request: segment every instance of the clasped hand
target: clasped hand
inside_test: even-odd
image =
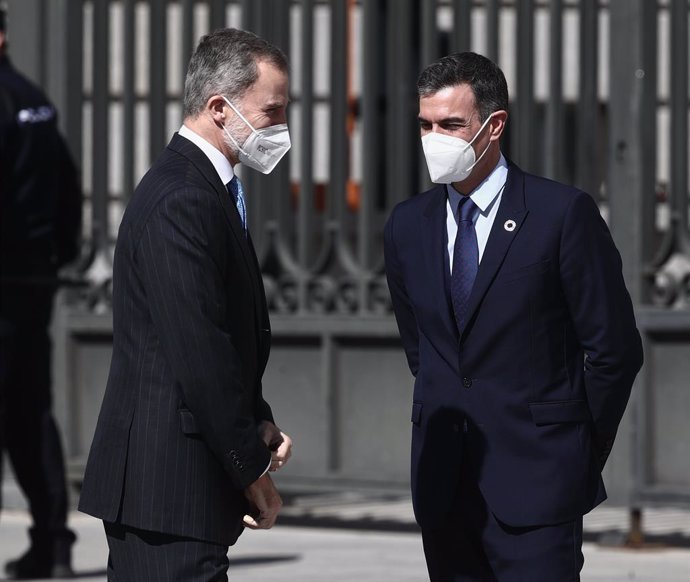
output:
[[[291,438],[270,421],[262,421],[258,426],[259,435],[272,453],[270,471],[276,471],[284,466],[288,461],[291,456],[293,443]]]
[[[251,529],[270,529],[274,524],[282,505],[282,500],[270,476],[267,472],[245,489],[244,493],[250,504],[252,515],[245,515],[243,519],[244,525]],[[275,471],[283,467],[291,457],[292,439],[271,422],[262,420],[258,428],[260,436],[272,454],[269,471]]]

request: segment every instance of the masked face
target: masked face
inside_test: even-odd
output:
[[[227,137],[237,150],[240,163],[256,170],[264,174],[269,174],[291,147],[290,137],[287,124],[278,124],[259,129],[255,129],[240,112],[227,98],[223,97],[227,104],[237,115],[240,120],[252,131],[241,146],[238,141],[230,130],[223,124],[223,129]]]
[[[432,183],[447,184],[464,181],[471,174],[472,170],[487,152],[490,144],[485,148],[481,155],[477,159],[472,145],[488,124],[493,114],[488,117],[469,143],[461,138],[435,132],[429,132],[421,138],[424,154]]]

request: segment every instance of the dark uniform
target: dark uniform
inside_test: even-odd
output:
[[[0,50],[0,442],[0,450],[6,450],[19,483],[29,501],[34,527],[30,530],[32,546],[24,556],[6,564],[7,573],[16,578],[49,577],[70,574],[70,554],[75,535],[66,528],[67,497],[63,457],[58,433],[51,409],[51,345],[48,328],[51,318],[58,268],[77,257],[81,222],[81,193],[77,171],[57,128],[56,111],[44,94],[16,71]]]

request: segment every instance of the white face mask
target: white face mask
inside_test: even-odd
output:
[[[241,147],[223,124],[223,129],[228,137],[239,150],[239,162],[264,174],[269,174],[291,147],[289,133],[287,124],[279,124],[259,129],[255,129],[229,100],[223,97],[226,102],[252,131]]]
[[[432,183],[447,184],[463,181],[469,176],[472,170],[488,150],[490,143],[477,160],[474,150],[471,146],[490,121],[492,114],[485,121],[470,142],[464,140],[460,138],[434,132],[430,132],[421,138],[424,154]]]

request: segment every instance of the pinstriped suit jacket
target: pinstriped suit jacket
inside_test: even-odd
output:
[[[115,252],[113,275],[113,353],[108,383],[86,469],[79,509],[102,519],[144,529],[232,545],[239,535],[246,504],[242,490],[261,475],[270,461],[270,452],[257,435],[257,422],[272,419],[271,409],[262,397],[261,380],[270,349],[270,332],[264,290],[254,250],[245,234],[231,198],[204,152],[177,133],[136,189],[124,215]]]

